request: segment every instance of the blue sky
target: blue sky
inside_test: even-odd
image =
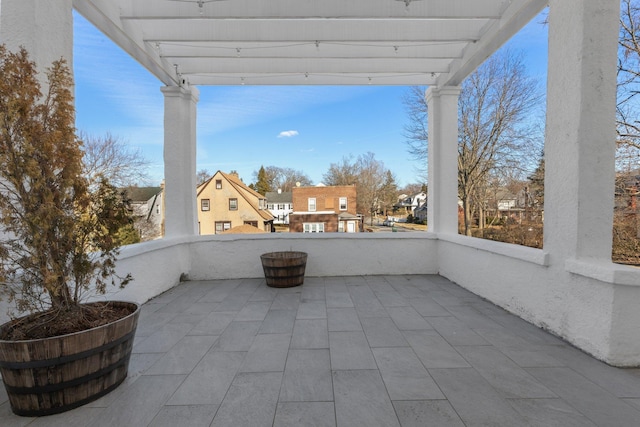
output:
[[[421,181],[416,173],[417,162],[409,157],[403,133],[407,120],[402,98],[409,88],[398,86],[347,86],[337,87],[315,86],[223,86],[219,87],[200,87],[197,120],[197,170],[206,169],[212,172],[237,170],[246,183],[252,182],[254,173],[261,165],[293,168],[302,171],[317,185],[332,163],[340,162],[343,157],[370,152],[396,175],[398,184],[402,186]],[[102,136],[109,133],[138,148],[149,162],[150,185],[158,185],[163,177],[163,112],[164,100],[160,90],[162,83],[104,36],[82,17],[74,14],[74,68],[76,88],[76,125],[79,130],[95,136]],[[508,44],[525,52],[529,72],[540,79],[541,85],[545,85],[547,36],[546,27],[541,24],[542,18],[536,18]]]

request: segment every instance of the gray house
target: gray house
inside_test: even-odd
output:
[[[289,225],[289,216],[292,211],[293,213],[292,192],[284,192],[279,189],[277,192],[267,192],[265,196],[267,200],[267,208],[274,217],[274,224]]]

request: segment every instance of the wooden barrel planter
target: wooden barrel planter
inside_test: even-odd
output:
[[[0,369],[12,410],[15,414],[23,416],[40,416],[61,413],[93,401],[115,389],[126,377],[140,310],[139,304],[125,302],[111,302],[116,307],[130,308],[132,313],[112,323],[80,332],[49,338],[21,341],[0,340]]]
[[[289,251],[277,252],[266,253],[261,255],[261,260],[267,285],[271,287],[282,288],[298,286],[303,284],[307,258],[307,253],[303,252]]]

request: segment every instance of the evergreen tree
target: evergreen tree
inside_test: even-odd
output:
[[[539,209],[543,209],[544,205],[544,180],[545,168],[544,151],[542,151],[540,157],[538,165],[533,173],[528,177],[530,184],[529,192],[533,200],[534,206]]]
[[[257,181],[255,185],[255,190],[259,193],[263,195],[272,190],[268,180],[267,174],[264,167],[262,165],[257,175]]]
[[[391,171],[387,170],[385,175],[385,179],[380,192],[380,207],[384,214],[387,215],[388,211],[392,209],[393,205],[397,200],[398,188],[395,177]]]

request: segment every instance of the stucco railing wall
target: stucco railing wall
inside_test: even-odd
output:
[[[440,274],[472,292],[485,298],[526,320],[559,336],[597,358],[615,366],[640,366],[640,269],[608,263],[570,261],[557,265],[550,264],[548,255],[542,251],[523,247],[461,236],[440,236],[438,244],[438,266]]]
[[[143,303],[178,284],[181,276],[193,280],[207,280],[263,277],[260,254],[274,251],[303,251],[309,253],[306,270],[306,276],[398,275],[405,274],[438,274],[437,240],[431,233],[406,232],[390,235],[371,233],[321,233],[310,236],[306,234],[276,234],[197,236],[179,239],[165,239],[123,247],[118,263],[118,271],[121,276],[130,272],[135,279],[123,290],[109,289],[108,298],[116,298]]]
[[[260,258],[261,253],[277,251],[302,251],[308,253],[306,275],[312,277],[367,275],[432,274],[438,273],[437,258],[437,242],[434,236],[428,233],[411,232],[388,235],[380,233],[343,233],[291,234],[203,236],[191,243],[191,264],[190,278],[196,280],[257,277],[262,277],[263,273]]]
[[[118,274],[123,276],[130,273],[134,279],[124,289],[120,290],[112,287],[108,288],[106,298],[143,303],[160,294],[170,289],[179,283],[182,274],[188,274],[191,263],[189,255],[190,238],[176,238],[172,239],[163,239],[122,247],[117,266]],[[99,295],[98,299],[105,298]]]

